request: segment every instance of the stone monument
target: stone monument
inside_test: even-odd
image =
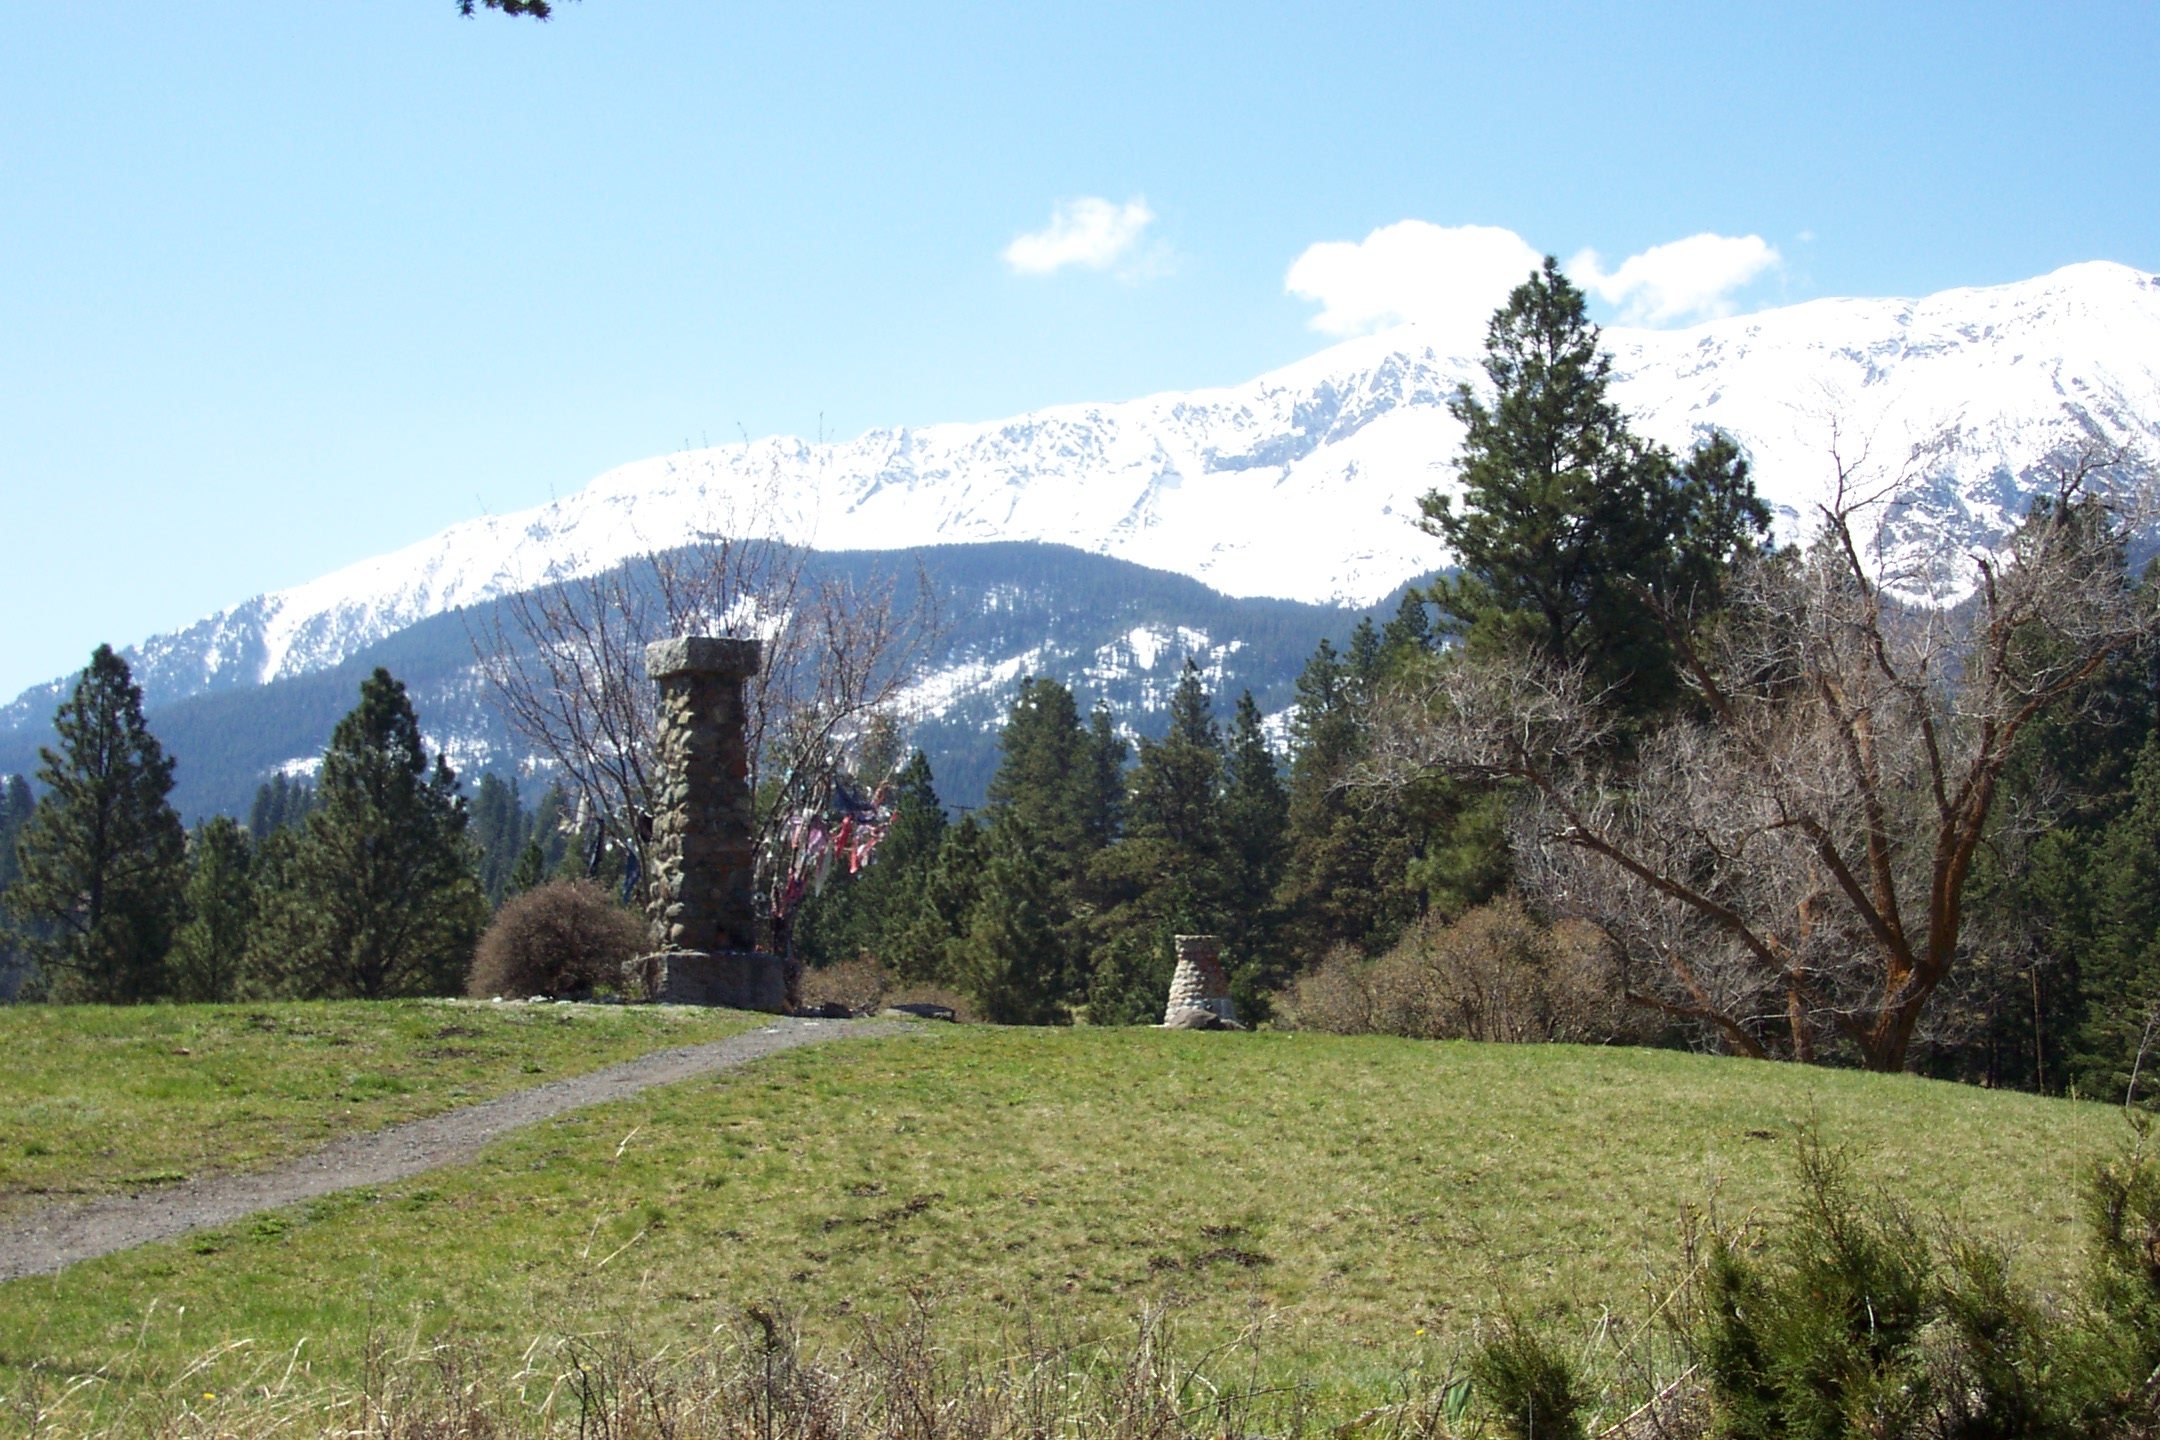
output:
[[[756,952],[754,813],[750,790],[743,689],[761,665],[761,645],[755,640],[692,636],[654,642],[644,652],[648,673],[658,688],[658,760],[663,776],[648,854],[651,873],[648,917],[654,952],[629,963],[628,979],[648,1000],[781,1012],[789,1009],[788,964],[779,957]]]
[[[1173,937],[1176,963],[1165,1013],[1165,1025],[1177,1024],[1179,1011],[1198,1010],[1209,1012],[1223,1022],[1236,1022],[1226,975],[1221,963],[1219,938],[1211,935],[1178,935]]]

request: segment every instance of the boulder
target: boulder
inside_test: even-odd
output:
[[[1242,1031],[1250,1028],[1235,1020],[1225,1017],[1214,1010],[1195,1005],[1173,1007],[1167,1012],[1161,1028],[1188,1030],[1231,1030]]]
[[[908,1002],[887,1006],[881,1013],[886,1016],[907,1017],[953,1022],[957,1020],[956,1013],[952,1007],[924,1002]]]

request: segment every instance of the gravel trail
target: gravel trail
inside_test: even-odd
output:
[[[786,1019],[712,1043],[661,1051],[590,1073],[547,1083],[448,1113],[334,1141],[311,1154],[266,1171],[208,1177],[134,1194],[59,1204],[0,1223],[0,1282],[57,1271],[75,1262],[174,1237],[349,1188],[387,1184],[470,1158],[487,1143],[512,1130],[570,1111],[636,1094],[644,1089],[729,1069],[783,1050],[839,1038],[909,1033],[917,1028],[907,1022]]]

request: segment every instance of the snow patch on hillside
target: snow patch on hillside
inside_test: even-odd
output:
[[[712,536],[771,536],[818,548],[882,550],[953,542],[1035,540],[1062,543],[1189,576],[1227,594],[1366,605],[1447,559],[1438,542],[1417,527],[1421,495],[1452,490],[1461,430],[1446,407],[1460,386],[1484,384],[1476,354],[1445,351],[1413,326],[1341,344],[1242,385],[1043,410],[1003,421],[878,430],[830,445],[781,436],[643,460],[608,471],[579,492],[524,512],[469,521],[407,547],[249,602],[139,647],[147,676],[166,699],[319,670],[424,618]],[[1913,503],[1881,521],[1883,564],[1891,572],[1950,543],[1965,550],[1996,545],[2023,512],[2038,467],[2063,442],[2089,434],[2160,451],[2160,277],[2096,262],[2017,284],[1910,299],[1824,300],[1672,331],[1606,330],[1620,399],[1643,434],[1679,449],[1717,427],[1739,439],[1787,538],[1806,533],[1845,461],[1875,483],[1907,471]],[[917,686],[922,705],[990,680],[949,671]],[[1143,671],[1184,639],[1126,640]],[[990,591],[981,603],[991,611],[1015,598]]]

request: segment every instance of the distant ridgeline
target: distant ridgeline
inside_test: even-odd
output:
[[[884,576],[910,596],[918,576],[934,592],[941,630],[904,723],[907,744],[929,755],[940,796],[952,807],[977,806],[996,763],[998,730],[1021,678],[1046,675],[1069,686],[1084,711],[1100,699],[1122,727],[1142,735],[1159,735],[1185,659],[1194,659],[1224,716],[1248,688],[1265,715],[1290,707],[1297,674],[1323,637],[1342,643],[1362,614],[1392,615],[1401,592],[1369,612],[1286,600],[1231,598],[1186,577],[1067,547],[1035,543],[993,543],[811,555],[806,578],[831,577],[864,585]],[[282,769],[302,770],[318,756],[374,666],[386,667],[408,686],[431,747],[443,746],[469,789],[483,772],[514,773],[524,753],[494,710],[494,697],[477,667],[475,644],[493,632],[492,615],[476,609],[433,616],[349,656],[333,667],[271,682],[175,695],[165,665],[139,669],[149,724],[177,765],[173,803],[190,823],[215,812],[244,817],[261,783]],[[0,711],[0,775],[35,772],[38,746],[51,743],[50,716],[73,682],[70,676],[54,686],[36,688]]]

